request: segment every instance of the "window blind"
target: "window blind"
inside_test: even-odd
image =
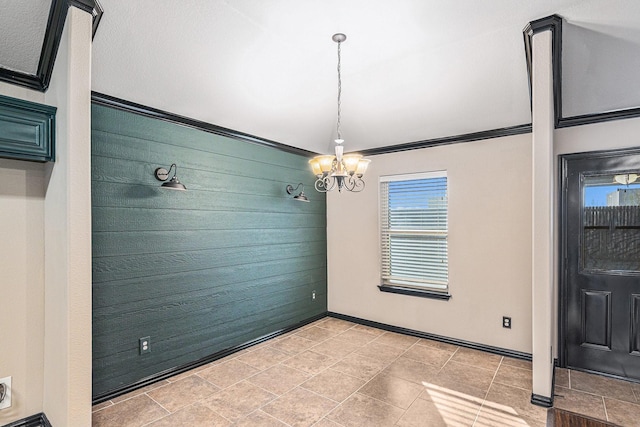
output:
[[[435,172],[426,174],[380,177],[382,286],[386,285],[425,289],[440,292],[448,292],[448,247],[447,243],[448,223],[448,196],[446,172]]]

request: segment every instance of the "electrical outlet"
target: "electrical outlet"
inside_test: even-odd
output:
[[[151,352],[150,337],[151,336],[149,336],[145,337],[139,338],[139,351],[140,355],[146,354]]]
[[[12,403],[12,394],[11,385],[12,377],[7,377],[0,379],[0,410],[5,409],[11,407]]]
[[[511,322],[511,317],[503,316],[502,320],[502,324],[503,328],[506,328],[511,329],[512,321]]]
[[[311,296],[313,301],[315,301],[316,297],[316,291],[314,290],[313,289],[312,294]]]

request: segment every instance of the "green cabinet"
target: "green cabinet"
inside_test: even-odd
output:
[[[55,160],[55,121],[56,107],[49,106],[9,97],[0,96],[0,157],[23,160],[45,162]]]

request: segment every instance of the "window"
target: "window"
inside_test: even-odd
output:
[[[382,284],[379,289],[383,291],[446,299],[450,297],[448,293],[448,196],[446,171],[395,176],[380,177],[381,226]]]

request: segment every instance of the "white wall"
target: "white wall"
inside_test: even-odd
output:
[[[523,135],[374,156],[366,177],[367,186],[362,193],[329,194],[327,200],[328,271],[328,307],[331,311],[453,338],[531,353],[531,134]],[[449,187],[449,275],[451,300],[444,301],[379,292],[377,287],[380,283],[378,213],[378,176],[425,171],[447,170]],[[512,316],[513,329],[505,329],[501,327],[502,315]]]
[[[640,118],[611,121],[595,124],[559,129],[555,130],[554,141],[555,146],[554,153],[557,155],[603,150],[621,149],[632,147],[640,147]]]
[[[49,90],[44,94],[0,82],[0,94],[57,106],[56,163],[44,164],[0,159],[0,270],[2,274],[0,281],[0,377],[12,376],[13,408],[0,411],[0,426],[44,411],[54,426],[91,426],[91,306],[90,111],[91,15],[72,7],[69,11]]]
[[[43,375],[44,303],[44,174],[44,165],[14,160],[0,159],[0,276],[0,378],[12,375],[12,407],[0,411],[0,426],[42,411]],[[14,95],[5,87],[0,85],[0,95]]]
[[[554,170],[554,104],[553,81],[553,35],[551,31],[544,31],[534,35],[532,43],[532,201],[532,340],[533,366],[532,391],[533,395],[553,399],[553,374],[552,339],[555,326],[553,322],[553,294],[557,268],[554,254],[555,248],[554,244],[555,220],[554,209],[556,204]]]
[[[54,426],[89,426],[91,422],[91,344],[92,340],[91,317],[91,174],[90,170],[91,160],[91,15],[71,6],[68,14],[50,87],[45,96],[46,102],[58,105],[56,163],[48,165],[49,178],[44,206],[45,256],[45,303],[43,411]]]
[[[531,295],[531,138],[529,134],[518,136],[374,156],[366,177],[367,187],[362,193],[329,194],[327,200],[328,271],[328,310],[335,312],[449,337],[526,352],[532,352]],[[448,302],[379,292],[379,284],[378,179],[380,175],[407,173],[448,169],[450,190],[450,284],[452,299]],[[580,152],[640,147],[640,118],[636,118],[554,130],[554,155],[556,166],[559,155]],[[553,355],[557,358],[557,282],[553,291]],[[513,327],[510,331],[500,327],[501,315],[512,315]],[[556,181],[554,199],[558,197]]]

